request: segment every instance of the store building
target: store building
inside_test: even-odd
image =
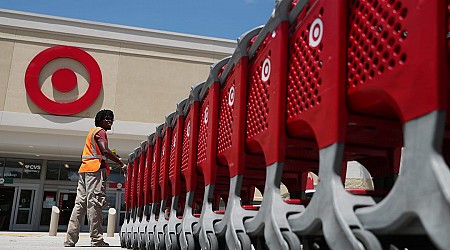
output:
[[[109,146],[124,158],[162,122],[165,116],[175,110],[177,102],[187,97],[191,86],[207,78],[210,65],[233,52],[235,41],[175,33],[46,16],[0,9],[0,230],[48,230],[52,205],[61,209],[59,231],[65,230],[74,204],[81,152],[87,132],[94,124],[94,116],[99,109],[112,109],[115,113],[115,122],[109,134]],[[121,211],[116,224],[120,226],[123,219],[123,174],[115,168],[109,178],[105,213],[111,206]],[[82,229],[87,230],[87,224]]]

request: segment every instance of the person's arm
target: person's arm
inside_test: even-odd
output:
[[[103,155],[107,158],[114,162],[115,162],[121,166],[122,170],[122,171],[126,172],[127,165],[124,163],[122,161],[118,156],[109,149],[108,144],[107,142],[103,140],[100,140],[97,142],[102,154]]]

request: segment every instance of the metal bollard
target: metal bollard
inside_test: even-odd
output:
[[[108,216],[107,233],[107,237],[114,237],[115,230],[116,226],[116,209],[112,208],[110,208],[108,212]]]
[[[50,223],[49,232],[49,236],[56,236],[57,234],[59,218],[60,211],[58,207],[54,206],[52,206],[52,209]]]

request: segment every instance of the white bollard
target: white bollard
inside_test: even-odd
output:
[[[115,230],[116,226],[116,209],[112,208],[110,208],[108,212],[108,216],[107,233],[107,237],[114,237]]]
[[[49,236],[56,236],[57,234],[59,218],[60,211],[58,207],[54,206],[52,206],[52,209],[50,223],[49,232]]]

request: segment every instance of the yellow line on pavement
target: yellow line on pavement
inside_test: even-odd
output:
[[[27,233],[0,233],[0,236],[4,236],[17,237],[41,237],[45,235],[41,234]]]

